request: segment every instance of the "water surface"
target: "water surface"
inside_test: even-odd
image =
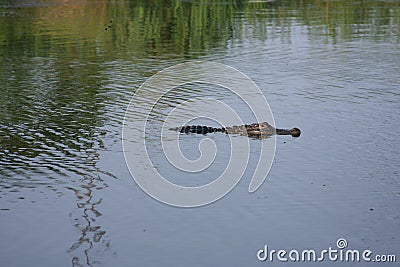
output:
[[[396,1],[310,1],[136,1],[132,2],[94,1],[3,1],[0,7],[0,249],[0,266],[240,266],[283,265],[278,262],[258,262],[256,254],[265,244],[274,249],[325,249],[336,246],[337,238],[346,238],[350,249],[370,249],[376,254],[397,254],[400,246],[400,228],[399,141],[397,135],[400,112],[399,74],[400,70],[400,4]],[[261,140],[249,140],[252,151],[244,177],[230,194],[211,205],[192,209],[174,208],[157,202],[142,191],[133,181],[124,160],[121,138],[123,116],[131,98],[142,83],[160,70],[190,60],[216,61],[237,68],[256,82],[268,100],[278,127],[299,127],[303,131],[300,138],[278,136],[275,159],[266,181],[254,194],[246,191],[257,160]],[[190,179],[190,175],[171,169],[160,153],[159,142],[161,123],[172,107],[194,97],[212,97],[237,108],[248,123],[253,119],[251,112],[242,105],[238,97],[220,88],[206,85],[186,85],[172,92],[157,105],[149,119],[149,146],[157,167],[172,175],[175,182],[190,185],[206,184],[219,175],[230,151],[228,136],[215,134],[208,135],[218,146],[217,161],[207,172]],[[182,135],[183,154],[193,159],[199,156],[198,145],[204,136]],[[335,266],[345,263],[325,261],[320,265]],[[187,113],[194,113],[189,104]]]

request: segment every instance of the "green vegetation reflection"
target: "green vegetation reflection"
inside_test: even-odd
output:
[[[350,1],[346,0],[328,1],[315,0],[303,1],[247,1],[239,0],[227,2],[222,0],[209,1],[145,0],[121,2],[98,1],[94,2],[71,1],[66,6],[53,0],[50,5],[48,1],[34,1],[29,5],[12,6],[13,1],[5,1],[0,11],[0,39],[2,55],[10,53],[37,56],[54,55],[72,57],[82,56],[87,57],[114,57],[121,53],[128,53],[141,58],[153,57],[174,58],[178,57],[193,58],[210,53],[214,49],[226,49],[231,44],[239,43],[245,38],[265,39],[276,34],[290,35],[291,29],[295,26],[305,26],[312,37],[325,36],[328,41],[347,41],[356,38],[376,38],[399,42],[400,3],[396,1]]]

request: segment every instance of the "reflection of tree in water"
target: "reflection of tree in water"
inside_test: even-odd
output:
[[[69,216],[73,220],[75,229],[79,230],[80,236],[70,247],[67,251],[68,253],[72,254],[72,266],[92,266],[99,262],[98,256],[109,250],[111,242],[107,238],[105,229],[99,224],[98,219],[102,214],[99,209],[99,207],[102,202],[102,198],[96,197],[96,191],[102,190],[108,186],[101,176],[114,178],[116,177],[112,174],[100,169],[95,165],[98,161],[100,157],[98,150],[104,149],[104,144],[100,138],[95,138],[94,141],[95,145],[91,148],[95,148],[92,152],[88,154],[91,163],[92,171],[82,175],[78,187],[74,187],[68,186],[67,189],[73,192],[77,199],[76,203],[79,213],[77,214],[70,213]],[[93,260],[94,257],[98,260]]]
[[[106,237],[106,231],[95,221],[102,215],[98,208],[102,201],[102,199],[97,199],[94,194],[94,190],[101,190],[107,186],[99,175],[94,176],[87,176],[81,179],[80,189],[68,187],[71,191],[73,191],[78,200],[77,207],[81,210],[83,214],[81,218],[74,218],[74,225],[81,233],[80,238],[69,248],[68,252],[74,254],[72,261],[72,266],[92,266],[96,263],[91,260],[91,254],[96,247],[104,251],[108,250],[110,246],[110,242]],[[78,255],[81,251],[84,255],[78,256]],[[73,217],[72,212],[69,217]]]

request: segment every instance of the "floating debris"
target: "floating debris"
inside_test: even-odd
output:
[[[113,26],[113,19],[111,19],[107,25],[105,27],[105,31],[106,31],[112,28]]]

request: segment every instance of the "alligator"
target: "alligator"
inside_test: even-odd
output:
[[[255,123],[248,125],[243,125],[237,126],[216,128],[207,126],[195,125],[183,126],[169,129],[183,133],[192,133],[203,134],[219,132],[229,134],[235,134],[242,135],[258,139],[267,138],[275,134],[280,135],[290,135],[293,137],[299,137],[301,133],[300,129],[296,128],[288,129],[281,129],[275,128],[266,122],[260,123]]]

